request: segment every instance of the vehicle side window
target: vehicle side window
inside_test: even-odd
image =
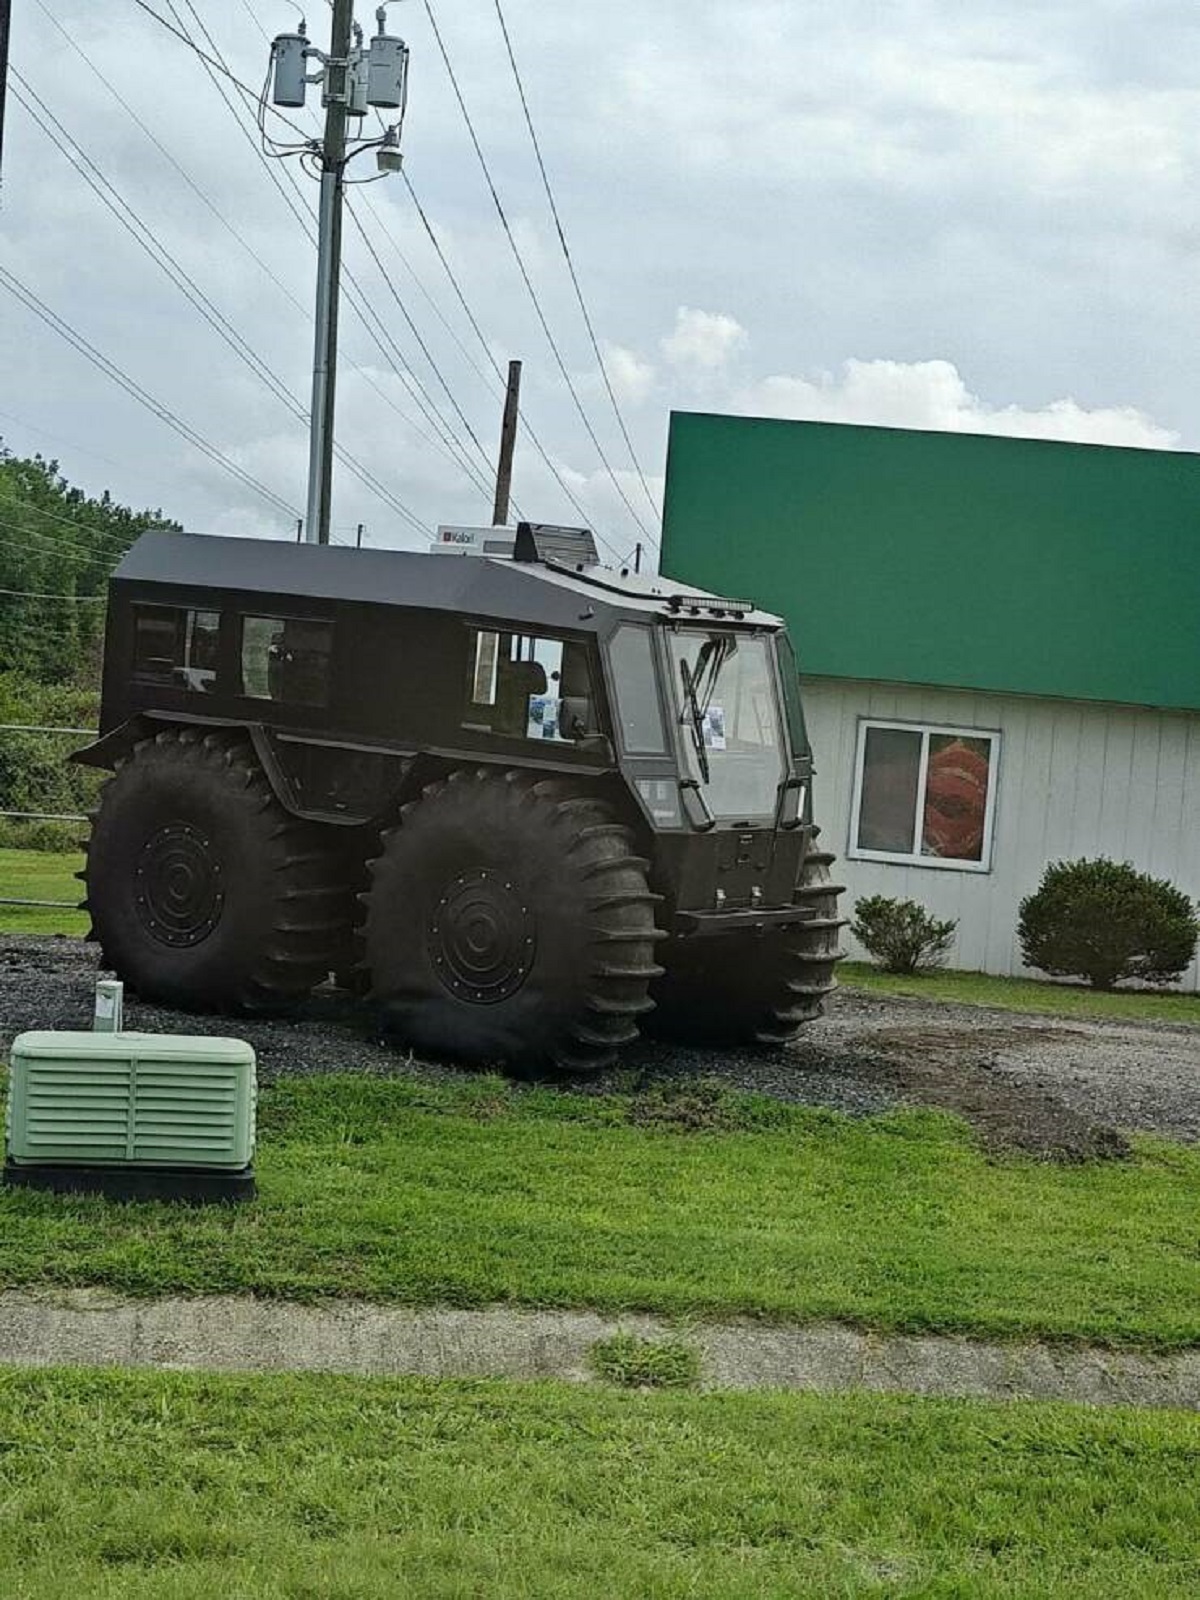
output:
[[[469,635],[467,702],[463,721],[468,728],[517,738],[571,743],[599,732],[587,647],[583,643],[475,628]]]
[[[658,690],[652,636],[650,628],[634,625],[622,625],[616,632],[609,647],[618,716],[624,748],[628,754],[663,754],[667,748]]]
[[[138,605],[134,608],[134,677],[138,681],[203,693],[213,692],[216,686],[220,622],[220,613],[178,607]]]
[[[330,674],[333,626],[329,621],[258,616],[247,616],[242,619],[240,658],[241,691],[246,697],[299,706],[323,707],[329,704]]]

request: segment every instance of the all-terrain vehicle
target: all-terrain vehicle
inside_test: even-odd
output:
[[[814,847],[809,750],[792,652],[781,620],[740,601],[596,565],[590,534],[521,524],[511,559],[371,551],[156,533],[141,537],[111,579],[100,740],[76,759],[112,771],[94,818],[86,871],[87,902],[106,963],[144,997],[193,1008],[279,1008],[357,965],[391,1032],[415,1048],[488,1063],[593,1070],[609,1065],[642,1023],[707,1041],[788,1042],[834,986],[839,922],[829,856]]]

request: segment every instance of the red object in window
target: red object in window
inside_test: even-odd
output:
[[[928,766],[923,834],[923,853],[948,859],[982,861],[988,790],[989,758],[974,747],[978,741],[954,739],[939,749],[931,749]]]

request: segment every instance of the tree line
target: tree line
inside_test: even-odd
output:
[[[116,502],[106,490],[96,499],[68,483],[55,460],[19,457],[0,446],[0,724],[90,728],[97,719],[108,577],[123,555],[145,530],[180,528],[159,510],[135,511]],[[76,812],[86,808],[95,786],[95,775],[66,761],[73,742],[29,733],[0,732],[0,811]],[[55,846],[73,841],[79,830],[0,821],[0,845]]]

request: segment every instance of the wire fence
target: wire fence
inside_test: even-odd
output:
[[[14,734],[43,736],[49,738],[97,738],[95,729],[0,723],[0,739]],[[15,810],[0,808],[0,819],[21,822],[85,825],[88,819],[82,814],[41,811]],[[15,897],[0,893],[0,906],[35,909],[73,911],[77,909],[77,902],[58,901]],[[5,886],[0,883],[1,892]]]

